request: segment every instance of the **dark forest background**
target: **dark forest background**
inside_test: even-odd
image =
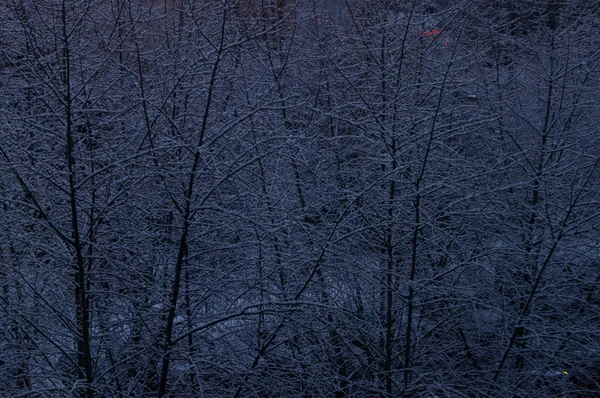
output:
[[[0,5],[0,395],[4,397],[594,397],[600,396],[600,114],[600,9],[597,2],[585,0],[474,0],[470,1],[262,0],[3,0]]]

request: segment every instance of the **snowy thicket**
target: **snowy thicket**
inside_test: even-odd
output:
[[[600,108],[596,97],[600,89],[600,9],[594,0],[367,1],[269,0],[7,0],[0,5],[0,396],[13,397],[492,397],[598,396],[600,377]]]

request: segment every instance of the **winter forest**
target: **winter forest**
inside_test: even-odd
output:
[[[235,397],[600,397],[600,20],[600,4],[587,0],[1,0],[0,5],[0,397]]]

